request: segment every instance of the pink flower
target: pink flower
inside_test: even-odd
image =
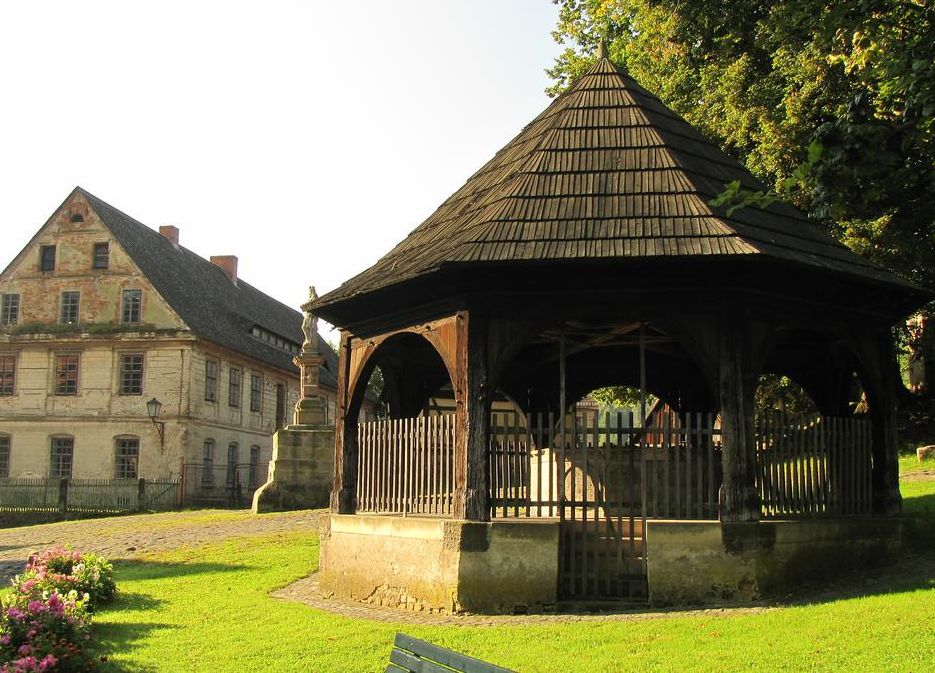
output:
[[[2,636],[0,636],[0,645],[7,645],[9,644],[11,640],[11,636],[9,634],[5,634]]]

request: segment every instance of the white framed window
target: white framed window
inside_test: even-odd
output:
[[[18,324],[19,320],[20,298],[20,294],[3,294],[0,297],[0,326],[9,326]]]
[[[212,485],[214,482],[214,452],[215,444],[214,440],[209,438],[204,441],[203,445],[202,468],[201,483],[205,485]]]
[[[138,289],[127,289],[122,291],[121,300],[121,323],[126,324],[135,324],[141,322],[141,310],[142,292]]]
[[[62,291],[60,301],[60,314],[59,323],[64,325],[71,324],[77,324],[79,320],[80,293],[77,291]]]
[[[72,474],[74,447],[74,438],[69,436],[59,436],[51,438],[50,445],[50,468],[49,473],[51,478],[70,478]]]
[[[119,394],[126,395],[141,395],[143,390],[144,356],[142,353],[121,353],[119,356],[119,384],[118,388]]]
[[[138,437],[117,437],[115,441],[115,471],[114,475],[116,479],[138,479],[139,474],[138,469],[140,443]]]

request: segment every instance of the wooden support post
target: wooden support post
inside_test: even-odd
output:
[[[760,501],[755,478],[755,448],[754,403],[755,378],[752,365],[750,337],[742,315],[723,316],[719,330],[719,389],[721,408],[721,423],[723,479],[719,496],[720,519],[725,522],[754,521],[760,519]]]
[[[560,521],[564,522],[566,514],[565,506],[566,496],[565,490],[566,456],[565,450],[566,446],[566,409],[567,405],[566,392],[566,339],[564,330],[560,333],[559,350],[559,435],[558,448],[555,445],[554,437],[552,443],[552,449],[557,457],[557,480],[558,484],[557,497]],[[572,481],[574,476],[572,472]]]
[[[356,489],[358,460],[357,419],[348,418],[350,375],[350,339],[347,332],[342,330],[340,338],[336,413],[334,473],[334,481],[331,499],[331,511],[342,514],[354,514],[356,510]]]
[[[486,320],[476,312],[458,312],[457,317],[456,339],[455,424],[454,489],[453,518],[474,521],[488,521],[490,517],[488,485],[488,466],[487,444],[489,425],[488,355],[487,328]]]
[[[641,427],[645,432],[647,407],[646,398],[646,371],[645,348],[645,323],[640,322],[639,327],[639,374],[640,396],[640,423]]]
[[[875,351],[877,361],[876,374],[878,378],[876,399],[870,399],[870,408],[872,419],[872,471],[871,475],[872,493],[872,512],[878,516],[898,516],[903,508],[899,485],[898,444],[896,423],[897,405],[896,395],[898,370],[894,345],[891,334],[887,331],[877,338]],[[857,447],[847,447],[852,451]],[[858,459],[858,455],[854,455],[854,460]]]

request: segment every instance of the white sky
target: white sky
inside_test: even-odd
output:
[[[181,229],[181,244],[201,255],[237,254],[241,278],[296,308],[312,283],[321,294],[366,268],[400,240],[549,103],[545,72],[561,49],[550,40],[558,9],[548,0],[465,0],[185,2],[120,2],[3,2],[0,7],[0,190],[4,207],[0,268],[7,264],[77,184],[151,227],[172,223]]]

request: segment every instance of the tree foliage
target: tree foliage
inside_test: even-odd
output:
[[[612,386],[610,387],[599,388],[590,392],[588,396],[595,400],[601,407],[624,408],[640,408],[641,394],[639,389],[625,386]],[[646,406],[648,410],[655,403],[656,399],[652,394],[646,393]]]
[[[555,0],[561,13],[553,37],[567,47],[549,72],[556,82],[550,93],[556,94],[588,66],[599,40],[607,42],[611,58],[668,105],[742,162],[776,194],[799,205],[853,250],[921,285],[935,289],[935,17],[931,0],[717,0],[701,3],[678,0]],[[758,196],[736,194],[741,201]]]
[[[755,401],[756,417],[761,418],[772,412],[781,412],[791,414],[812,414],[817,412],[817,408],[813,400],[804,389],[791,379],[785,376],[770,374],[759,375],[754,397]]]

